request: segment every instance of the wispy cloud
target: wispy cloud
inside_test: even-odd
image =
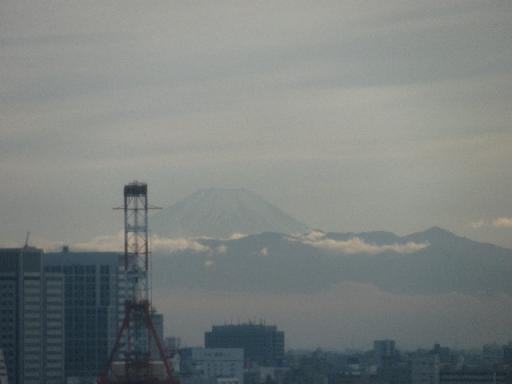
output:
[[[429,243],[418,243],[412,242],[387,244],[379,245],[367,242],[362,238],[355,236],[347,240],[337,240],[329,238],[322,232],[318,231],[313,231],[309,233],[301,236],[290,238],[295,241],[299,241],[305,244],[322,249],[349,255],[360,254],[366,254],[373,255],[385,252],[394,252],[402,254],[417,252],[429,246]]]
[[[104,251],[121,252],[123,249],[123,232],[119,232],[114,235],[105,235],[97,236],[88,241],[70,244],[73,250],[88,251]]]
[[[215,249],[218,254],[226,254],[227,250],[227,246],[223,244],[221,245],[220,245]]]
[[[483,219],[469,223],[468,226],[473,229],[478,229],[486,227],[503,228],[512,228],[512,218],[508,217],[500,217],[495,219],[487,220],[483,220]]]
[[[237,233],[233,233],[229,238],[229,240],[238,240],[244,238],[248,236],[247,234]]]
[[[194,239],[176,238],[178,239],[169,238],[165,238],[154,236],[151,239],[152,248],[156,251],[164,251],[171,252],[190,250],[196,252],[207,252],[211,251],[211,249],[198,241]]]
[[[493,221],[493,225],[498,228],[512,228],[512,218],[502,217],[500,218],[498,218]]]
[[[475,221],[468,224],[468,226],[472,228],[473,229],[478,229],[483,227],[487,225],[486,221],[482,220],[477,220],[479,221]]]
[[[171,253],[181,251],[189,250],[200,253],[212,251],[209,247],[194,239],[176,238],[167,238],[154,235],[150,239],[151,247],[153,251],[167,252]],[[123,232],[120,232],[115,235],[104,235],[95,237],[87,242],[75,243],[71,244],[72,249],[88,251],[108,251],[121,252],[123,249]]]

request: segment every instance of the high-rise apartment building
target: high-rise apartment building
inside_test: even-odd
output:
[[[61,252],[44,254],[44,268],[47,273],[60,273],[64,276],[65,328],[65,372],[68,379],[74,378],[76,382],[92,379],[100,372],[107,360],[116,336],[120,315],[123,309],[123,281],[119,254],[112,252],[72,252],[65,246]]]
[[[65,381],[64,370],[64,322],[63,277],[61,273],[44,273],[42,266],[42,250],[30,247],[22,248],[0,249],[0,348],[4,353],[9,383],[14,384],[61,384]]]
[[[282,366],[284,362],[284,332],[278,330],[276,326],[269,326],[261,324],[255,324],[250,323],[246,324],[213,326],[211,331],[205,333],[205,348],[243,348],[245,359],[247,364],[256,364],[261,366],[276,367]]]

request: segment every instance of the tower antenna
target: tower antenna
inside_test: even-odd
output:
[[[148,210],[161,208],[149,206],[147,195],[148,188],[146,183],[135,181],[124,186],[124,206],[114,209],[121,209],[124,213],[124,272],[126,276],[128,291],[124,311],[124,320],[117,334],[116,340],[108,361],[98,378],[98,384],[137,384],[141,383],[162,384],[178,384],[177,379],[173,377],[172,368],[166,356],[160,339],[157,334],[151,317],[152,309],[150,289],[150,255],[148,221]],[[151,346],[154,341],[158,351],[158,356],[151,356],[152,350]]]
[[[30,231],[27,231],[26,234],[25,242],[24,244],[24,248],[28,248],[30,233]]]

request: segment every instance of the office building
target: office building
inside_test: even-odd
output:
[[[222,383],[227,384],[243,384],[244,366],[244,354],[242,349],[238,348],[185,348],[180,351],[180,372],[182,384],[218,384]]]
[[[205,333],[205,348],[240,348],[244,350],[244,355],[245,361],[248,366],[255,364],[260,366],[277,367],[283,366],[284,362],[284,332],[278,330],[276,326],[268,326],[261,324],[255,324],[250,323],[246,324],[213,326],[211,331]]]
[[[64,276],[65,292],[65,373],[68,380],[82,381],[94,378],[101,370],[106,363],[115,339],[119,323],[122,319],[124,299],[121,291],[126,287],[122,287],[123,281],[119,254],[112,252],[72,252],[65,246],[61,252],[44,254],[44,267],[46,272],[60,273]]]
[[[59,273],[44,273],[42,266],[42,250],[30,247],[22,248],[0,249],[0,348],[4,353],[8,379],[10,384],[62,384],[64,380],[64,309],[63,276]]]

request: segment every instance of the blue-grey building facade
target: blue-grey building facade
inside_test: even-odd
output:
[[[42,250],[31,247],[0,249],[0,349],[3,350],[9,383],[14,384],[61,384],[65,382],[64,367],[64,294],[63,275],[59,273],[44,272],[42,264]]]
[[[120,254],[113,252],[71,252],[65,246],[61,252],[47,253],[44,258],[44,268],[46,272],[62,273],[64,281],[65,325],[65,374],[68,379],[86,380],[94,378],[101,370],[106,362],[114,343],[122,309],[120,305],[124,302],[120,286],[123,274],[120,262]]]

